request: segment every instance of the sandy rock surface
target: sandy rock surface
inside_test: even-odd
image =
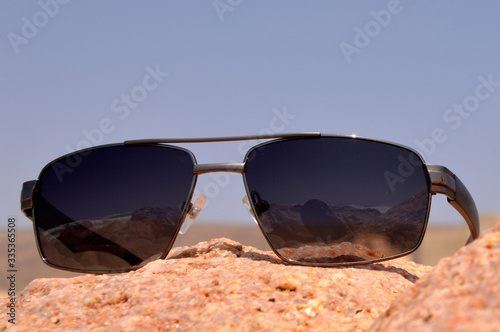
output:
[[[317,268],[288,265],[279,260],[273,253],[243,246],[231,240],[223,238],[201,243],[195,246],[175,248],[166,260],[157,260],[134,272],[114,275],[88,275],[67,279],[52,278],[34,280],[22,292],[16,304],[16,325],[7,322],[9,298],[2,300],[0,330],[25,331],[69,330],[74,331],[129,331],[146,330],[150,331],[189,330],[212,331],[318,331],[322,330],[343,331],[367,331],[373,321],[382,314],[396,297],[411,288],[415,282],[432,268],[406,261],[393,261],[347,268]]]
[[[497,225],[477,240],[460,250],[454,255],[441,261],[436,267],[417,282],[411,289],[391,303],[387,311],[379,317],[372,327],[372,331],[400,331],[404,330],[415,331],[500,331],[500,225]]]

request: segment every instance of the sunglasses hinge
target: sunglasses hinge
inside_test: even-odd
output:
[[[431,184],[431,189],[430,187],[431,194],[443,194],[451,200],[455,200],[456,186],[455,176],[450,170],[443,166],[426,164],[429,173]]]
[[[28,181],[23,183],[21,194],[21,209],[25,216],[32,220],[32,211],[33,205],[32,196],[33,192],[36,182],[36,180],[31,180],[33,181]]]

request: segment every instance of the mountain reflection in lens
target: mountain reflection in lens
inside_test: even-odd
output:
[[[401,183],[389,183],[384,175],[388,172],[396,175],[402,158],[412,158],[413,166],[420,157],[407,149],[394,145],[367,140],[333,137],[290,139],[262,145],[251,150],[247,156],[245,179],[248,191],[259,195],[252,195],[269,204],[265,211],[255,210],[265,236],[278,254],[286,260],[312,264],[326,265],[336,263],[361,262],[396,256],[412,251],[419,245],[426,225],[429,205],[429,182],[426,167],[421,161]]]
[[[193,167],[195,161],[191,153],[181,149],[159,146],[134,146],[114,145],[94,149],[84,155],[74,154],[62,158],[50,164],[42,171],[34,198],[35,230],[42,256],[51,265],[62,268],[92,272],[126,271],[143,265],[147,262],[161,257],[172,244],[181,221],[184,207],[194,184]],[[80,164],[68,169],[68,160],[80,160]],[[59,171],[69,169],[64,174]]]

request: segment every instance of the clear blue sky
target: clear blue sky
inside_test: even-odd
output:
[[[499,199],[500,85],[499,2],[493,1],[284,1],[223,0],[219,1],[84,1],[43,0],[36,1],[3,1],[0,16],[0,109],[1,161],[0,218],[5,225],[8,215],[17,217],[21,226],[31,224],[19,211],[19,195],[22,182],[37,178],[42,167],[55,158],[84,145],[89,135],[98,144],[119,142],[129,139],[165,137],[199,137],[256,134],[267,131],[285,132],[314,131],[335,134],[355,134],[398,142],[417,149],[429,163],[443,164],[456,173],[469,188],[481,213],[500,213]],[[211,197],[198,222],[223,221],[251,225],[251,219],[240,202],[244,192],[241,176],[232,175],[215,179],[207,175],[200,178],[197,192],[207,192]],[[241,142],[189,146],[200,162],[242,161]],[[433,200],[432,222],[450,221],[458,225],[461,217],[442,198]]]

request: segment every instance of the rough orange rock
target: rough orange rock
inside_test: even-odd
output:
[[[406,261],[392,261],[346,268],[315,268],[285,264],[272,253],[258,250],[227,239],[216,239],[190,247],[175,248],[166,260],[157,260],[136,271],[114,275],[88,275],[67,279],[37,279],[30,283],[22,292],[17,304],[15,325],[8,323],[5,318],[0,321],[0,330],[7,328],[13,331],[46,331],[51,330],[92,331],[127,331],[146,330],[150,331],[189,330],[218,331],[318,331],[331,330],[340,331],[367,330],[373,321],[385,310],[395,297],[404,292],[431,268]],[[0,317],[7,317],[5,305],[0,312]]]
[[[403,330],[420,331],[500,331],[500,225],[497,225],[478,239],[460,250],[454,255],[441,261],[434,269],[422,278],[407,292],[396,299],[390,306],[387,311],[376,320],[370,330],[375,331],[399,331]]]

